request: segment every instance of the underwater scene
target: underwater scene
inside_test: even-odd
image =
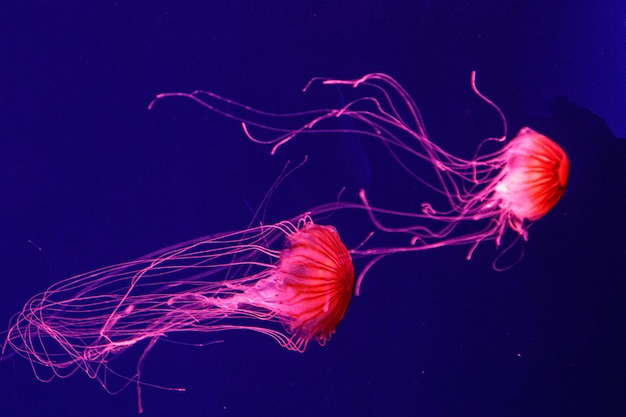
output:
[[[29,1],[8,5],[0,17],[0,168],[1,211],[0,332],[0,417],[75,416],[330,416],[353,417],[618,416],[626,414],[626,281],[626,49],[626,5],[616,1],[564,5],[548,1],[272,1],[99,3]]]

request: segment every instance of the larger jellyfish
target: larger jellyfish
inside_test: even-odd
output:
[[[391,247],[362,246],[350,252],[354,255],[371,255],[375,256],[359,275],[356,290],[367,269],[383,257],[393,253],[425,250],[443,246],[469,244],[468,260],[479,243],[492,240],[499,247],[507,230],[512,230],[519,239],[528,240],[527,226],[545,215],[560,199],[566,187],[569,165],[567,155],[553,140],[527,127],[522,128],[514,138],[506,143],[506,123],[500,109],[476,89],[474,72],[470,81],[474,92],[497,111],[503,121],[505,133],[504,137],[488,139],[481,143],[473,159],[464,159],[442,149],[428,137],[419,110],[414,101],[399,83],[389,76],[381,73],[371,73],[358,79],[344,80],[315,78],[308,83],[304,90],[317,83],[363,89],[373,94],[366,93],[340,107],[284,114],[264,112],[207,91],[159,94],[151,105],[165,97],[183,97],[191,99],[212,111],[240,122],[245,135],[254,142],[272,145],[272,153],[299,135],[314,134],[353,133],[382,142],[390,154],[404,170],[418,182],[444,196],[447,203],[440,206],[423,200],[420,212],[404,212],[380,205],[370,205],[364,190],[359,191],[359,203],[339,203],[320,206],[317,211],[347,209],[366,210],[374,228],[382,232],[408,234],[407,244]],[[490,141],[498,141],[505,144],[494,152],[483,153],[484,145]],[[432,169],[435,179],[429,180],[422,175],[424,164]],[[350,119],[354,127],[346,129],[338,120],[343,118]]]
[[[30,299],[19,314],[13,317],[3,351],[9,346],[20,355],[30,360],[39,379],[48,380],[55,376],[66,377],[80,369],[90,377],[97,380],[108,390],[107,377],[119,375],[109,363],[116,356],[136,345],[143,350],[134,376],[124,377],[125,383],[136,382],[140,402],[140,374],[145,355],[159,338],[178,332],[218,332],[227,330],[246,329],[268,335],[285,348],[302,352],[312,339],[323,345],[331,338],[349,303],[354,285],[354,273],[350,255],[333,227],[314,224],[309,216],[305,216],[295,223],[288,221],[205,238],[168,248],[132,262],[111,266],[63,280]]]

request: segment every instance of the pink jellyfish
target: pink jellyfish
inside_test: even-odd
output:
[[[311,339],[323,345],[330,339],[348,306],[354,286],[354,272],[350,255],[333,227],[314,224],[307,215],[294,224],[288,221],[205,238],[168,248],[134,261],[107,267],[61,281],[29,300],[21,312],[12,318],[3,352],[9,346],[16,352],[30,361],[39,379],[46,381],[55,376],[66,377],[81,369],[111,392],[106,378],[117,374],[108,362],[137,343],[144,348],[134,376],[124,378],[124,386],[136,381],[141,412],[140,387],[146,383],[140,381],[141,366],[147,353],[160,337],[179,332],[214,332],[239,329],[247,329],[268,335],[286,349],[303,352]],[[42,374],[42,369],[52,370],[48,375]]]
[[[149,106],[166,97],[182,97],[191,99],[212,111],[240,122],[244,133],[253,142],[272,145],[272,153],[299,135],[314,134],[353,133],[380,141],[401,167],[417,181],[444,197],[447,203],[440,207],[427,201],[421,202],[421,211],[416,213],[400,211],[371,205],[362,189],[359,194],[359,203],[339,203],[320,206],[315,211],[346,209],[366,210],[375,229],[382,232],[408,234],[409,238],[406,245],[393,247],[360,247],[351,251],[353,255],[374,256],[368,265],[360,272],[356,285],[357,295],[361,280],[369,268],[381,258],[393,253],[424,250],[451,245],[469,244],[468,260],[480,242],[493,240],[498,248],[506,231],[511,229],[519,239],[527,240],[527,226],[545,215],[559,200],[564,193],[568,176],[569,164],[567,156],[561,147],[549,138],[527,127],[522,128],[514,138],[505,143],[505,137],[487,139],[480,145],[473,159],[464,159],[446,151],[428,138],[417,104],[398,82],[383,73],[371,73],[358,79],[346,80],[315,78],[304,87],[304,92],[314,83],[343,86],[371,91],[339,107],[284,114],[264,112],[207,91],[159,94]],[[498,112],[506,129],[504,117],[498,107],[478,91],[475,85],[475,73],[471,73],[471,85],[475,93]],[[432,168],[435,180],[427,180],[411,167],[420,165]],[[492,153],[480,153],[487,141],[503,142],[504,146]],[[384,221],[383,217],[397,223],[405,219],[410,225],[393,226]],[[351,120],[353,128],[346,128],[337,122],[343,118]]]

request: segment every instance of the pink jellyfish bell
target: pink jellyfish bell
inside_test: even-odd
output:
[[[505,146],[503,157],[506,161],[502,169],[503,173],[502,179],[496,183],[494,198],[499,201],[503,210],[510,211],[512,218],[519,222],[525,219],[535,221],[542,217],[557,203],[564,193],[567,182],[569,167],[569,162],[566,154],[556,143],[546,136],[540,134],[529,128],[525,127],[520,130],[515,138]],[[522,230],[521,225],[513,229]]]

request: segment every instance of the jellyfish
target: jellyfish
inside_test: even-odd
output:
[[[371,73],[357,79],[344,80],[323,78],[314,78],[304,87],[303,92],[317,84],[367,91],[339,107],[280,114],[263,111],[221,96],[213,92],[198,90],[191,93],[159,93],[149,108],[167,97],[181,97],[193,100],[213,112],[239,122],[245,136],[253,142],[271,146],[271,154],[297,137],[308,135],[327,136],[350,133],[378,141],[401,168],[416,181],[443,198],[444,203],[419,202],[419,210],[408,212],[369,202],[365,190],[360,189],[357,202],[339,202],[323,204],[316,208],[317,212],[346,209],[366,211],[374,231],[407,236],[405,243],[392,246],[362,245],[350,251],[353,256],[372,256],[371,260],[359,275],[356,284],[357,295],[364,275],[371,266],[387,255],[402,252],[419,251],[453,245],[469,245],[467,260],[481,242],[494,241],[497,248],[501,248],[503,235],[511,230],[515,237],[512,242],[528,240],[528,227],[548,213],[564,194],[570,164],[564,150],[550,138],[525,126],[510,141],[506,140],[506,121],[500,109],[476,88],[475,72],[471,73],[471,86],[475,94],[497,112],[503,124],[504,136],[497,138],[488,138],[481,142],[472,158],[466,159],[444,150],[429,138],[419,110],[414,100],[402,86],[390,76],[382,73]],[[483,151],[490,142],[495,142],[499,149],[489,152]],[[498,256],[493,263],[494,269],[506,269],[497,264]],[[349,119],[351,123],[340,123],[341,119]],[[425,169],[432,173],[429,177],[424,176]]]
[[[109,362],[135,345],[142,349],[135,376],[123,376],[124,387],[134,381],[137,386],[140,413],[142,411],[140,391],[142,385],[151,385],[139,380],[146,354],[160,338],[182,332],[210,333],[243,329],[258,332],[271,337],[281,346],[302,353],[311,340],[323,345],[330,339],[348,306],[354,286],[354,271],[350,255],[333,226],[316,225],[308,215],[296,221],[287,221],[203,238],[164,249],[134,261],[106,267],[61,281],[29,300],[20,313],[12,318],[3,350],[10,348],[30,361],[38,379],[46,381],[56,377],[66,377],[80,369],[110,392],[106,378],[120,375]]]

